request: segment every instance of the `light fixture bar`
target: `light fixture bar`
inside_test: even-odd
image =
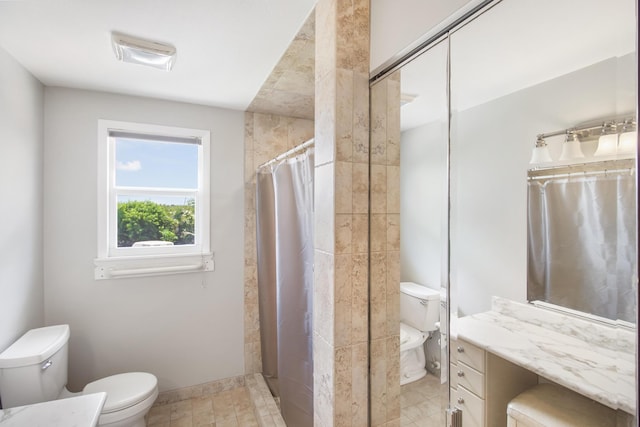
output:
[[[626,132],[636,130],[636,121],[634,116],[624,116],[626,117],[603,120],[596,122],[591,122],[562,130],[544,133],[536,135],[538,139],[544,139],[550,137],[569,134],[570,133],[574,134],[582,141],[593,140],[600,137],[603,126],[602,125],[616,127],[621,130],[626,125]]]
[[[538,134],[535,146],[532,151],[530,165],[541,165],[553,163],[545,139],[551,137],[565,135],[566,139],[562,146],[562,151],[558,160],[562,163],[570,162],[584,157],[581,146],[581,142],[598,140],[598,145],[593,157],[601,159],[627,157],[635,154],[637,149],[637,125],[635,116],[627,116],[585,123],[571,128]]]
[[[120,33],[112,32],[112,46],[117,59],[124,62],[148,66],[166,71],[170,71],[175,63],[176,55],[176,48],[170,45],[148,40],[138,38]]]

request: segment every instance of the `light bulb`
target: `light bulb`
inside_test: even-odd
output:
[[[621,134],[619,140],[618,150],[618,154],[635,154],[637,150],[637,131],[633,131],[631,132],[626,132]]]
[[[617,151],[618,141],[618,134],[604,134],[599,137],[597,149],[594,155],[598,157],[611,156],[615,155]]]
[[[565,161],[574,159],[583,158],[584,156],[580,144],[580,142],[576,134],[568,131],[565,141],[562,146],[561,155],[559,161]]]
[[[532,156],[529,164],[534,164],[547,163],[552,162],[552,158],[551,158],[549,150],[545,140],[539,137],[537,141],[535,146],[532,151]]]

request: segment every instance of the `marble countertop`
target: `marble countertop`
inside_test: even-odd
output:
[[[95,427],[97,423],[106,398],[106,393],[102,392],[57,400],[0,410],[0,426],[5,427]]]
[[[614,327],[592,323],[532,306],[495,298],[491,311],[460,318],[452,323],[452,337],[461,338],[498,356],[614,409],[620,409],[635,416],[636,410],[635,352],[629,350],[634,348],[632,334]]]

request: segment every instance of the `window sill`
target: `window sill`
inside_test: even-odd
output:
[[[205,254],[168,255],[125,257],[98,258],[94,260],[94,276],[95,280],[117,279],[122,278],[155,276],[208,271],[214,271],[214,264],[213,253],[203,253]]]

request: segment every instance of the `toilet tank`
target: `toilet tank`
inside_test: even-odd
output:
[[[439,320],[439,309],[440,295],[439,291],[411,282],[401,282],[400,287],[400,321],[423,332],[428,332],[436,330],[436,324]]]
[[[68,364],[68,342],[70,333],[68,325],[58,325],[30,330],[0,354],[0,398],[3,408],[8,408],[53,400],[59,397],[67,382]]]

